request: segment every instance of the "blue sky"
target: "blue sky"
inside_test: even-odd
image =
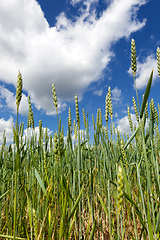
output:
[[[52,96],[52,83],[55,83],[57,91],[59,115],[62,119],[62,123],[66,132],[67,128],[68,108],[71,107],[72,117],[73,121],[75,118],[75,112],[74,97],[76,92],[79,99],[79,106],[81,121],[81,129],[84,128],[83,124],[82,109],[89,113],[90,134],[93,135],[92,113],[96,119],[96,113],[98,108],[102,108],[103,120],[105,126],[105,98],[110,85],[112,92],[113,114],[113,120],[122,134],[125,132],[130,134],[127,116],[127,106],[130,106],[132,119],[136,125],[136,120],[133,108],[132,97],[136,97],[135,91],[133,85],[133,79],[130,70],[130,45],[132,38],[135,39],[137,54],[137,85],[140,101],[144,92],[152,68],[154,71],[153,83],[150,98],[153,98],[156,106],[159,102],[159,95],[160,83],[157,71],[156,62],[156,51],[160,44],[160,0],[154,0],[55,0],[6,0],[0,2],[0,109],[0,138],[1,140],[5,128],[8,142],[12,141],[12,123],[15,123],[16,115],[16,104],[15,96],[18,72],[20,69],[23,79],[23,94],[19,114],[19,120],[25,123],[24,127],[26,131],[28,108],[28,103],[27,98],[29,93],[31,98],[36,129],[38,129],[39,121],[42,118],[43,128],[47,127],[50,134],[54,133],[57,129],[57,123]]]

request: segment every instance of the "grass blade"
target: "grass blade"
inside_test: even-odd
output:
[[[94,220],[94,222],[91,233],[89,239],[89,240],[93,240],[94,239],[94,235],[96,226],[96,220]]]
[[[157,233],[158,229],[160,232],[160,209],[159,211],[157,221],[156,228],[155,232]]]
[[[77,207],[82,195],[84,188],[83,186],[78,197],[71,211],[69,218],[69,221],[71,219]]]
[[[5,193],[0,196],[0,201],[7,193],[11,190],[7,190]]]
[[[108,213],[108,209],[107,209],[105,204],[103,200],[102,199],[98,193],[98,198],[107,216],[109,216]]]
[[[140,124],[137,129],[136,129],[134,133],[133,131],[133,133],[127,142],[124,147],[124,151],[130,143],[136,135],[139,130],[140,126]]]
[[[5,235],[0,234],[0,237],[4,238],[8,239],[6,238],[10,239],[14,239],[14,237],[13,236]],[[27,238],[15,237],[16,240],[27,240]]]
[[[47,193],[43,182],[37,170],[36,169],[35,167],[35,175],[38,182],[41,188],[46,195],[47,197]]]
[[[148,81],[148,82],[145,92],[141,107],[140,114],[140,120],[143,116],[143,115],[145,108],[146,104],[148,100],[149,95],[151,87],[153,75],[153,69],[150,76],[150,77]]]

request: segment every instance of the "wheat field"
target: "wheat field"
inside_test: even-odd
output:
[[[137,99],[133,98],[133,105],[138,125],[134,127],[128,106],[128,120],[132,132],[131,136],[121,134],[113,121],[112,99],[110,86],[105,101],[105,125],[102,124],[102,116],[101,109],[97,109],[96,120],[92,114],[94,133],[94,139],[92,144],[90,143],[88,117],[83,108],[83,119],[80,119],[78,98],[75,93],[75,103],[76,119],[72,121],[72,114],[69,107],[68,118],[67,142],[64,141],[64,131],[61,125],[61,118],[58,113],[58,107],[56,89],[53,83],[52,88],[53,99],[57,114],[58,129],[54,134],[49,136],[42,126],[42,120],[39,121],[39,138],[35,133],[34,118],[31,101],[28,95],[28,102],[29,106],[27,127],[32,133],[30,140],[24,136],[24,124],[18,122],[18,113],[22,95],[22,76],[19,71],[18,76],[16,96],[17,112],[17,121],[13,129],[13,144],[7,145],[5,133],[3,137],[3,143],[0,149],[0,239],[35,239],[62,240],[99,239],[108,240],[127,239],[138,240],[142,239],[156,240],[160,239],[160,134],[159,130],[160,114],[160,105],[155,106],[153,98],[148,102],[153,76],[152,68],[140,107],[136,83],[136,70],[137,70],[135,42],[132,38],[131,47],[131,66]],[[160,49],[157,47],[157,69],[160,77]],[[81,130],[80,121],[84,122],[85,129]],[[72,139],[73,133],[76,140]],[[110,118],[111,124],[107,124]]]

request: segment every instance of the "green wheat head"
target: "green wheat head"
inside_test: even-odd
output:
[[[16,97],[17,111],[18,113],[20,103],[22,96],[22,76],[20,72],[18,72],[17,88],[16,91]]]

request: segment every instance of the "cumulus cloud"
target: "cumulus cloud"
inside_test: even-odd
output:
[[[122,93],[121,90],[116,87],[111,91],[112,93],[112,100],[116,101],[117,102],[121,102],[122,97]]]
[[[34,0],[6,0],[0,2],[0,51],[1,55],[0,62],[0,79],[9,84],[11,83],[16,86],[17,73],[19,69],[23,77],[23,84],[24,90],[28,92],[32,99],[37,109],[44,109],[48,115],[54,111],[54,107],[52,99],[51,86],[54,81],[59,99],[59,105],[64,107],[64,102],[69,101],[74,98],[75,91],[78,95],[85,90],[91,83],[98,80],[114,54],[111,50],[111,45],[123,37],[128,37],[131,33],[140,30],[145,24],[145,18],[141,23],[137,18],[136,14],[142,4],[146,4],[147,0],[111,0],[106,10],[102,12],[99,19],[96,14],[96,7],[90,11],[90,6],[97,0],[90,0],[82,1],[81,4],[86,6],[78,17],[73,22],[62,13],[57,18],[56,26],[50,27],[39,4]],[[79,0],[72,0],[73,5],[78,4]]]
[[[86,1],[82,0],[72,0],[69,2],[73,5],[77,5],[75,4],[83,2],[84,5],[89,7],[90,9],[90,5],[93,3],[98,2],[98,0],[84,0]]]
[[[5,118],[0,119],[0,141],[1,145],[3,142],[3,138],[4,130],[5,128],[5,135],[7,143],[11,143],[13,140],[13,130],[12,126],[13,122],[13,118],[11,117],[7,120],[7,121],[3,119]]]
[[[118,118],[116,117],[118,117],[118,113],[116,112],[114,115],[114,117]]]
[[[129,124],[128,115],[122,118],[117,120],[117,127],[121,134],[125,134],[123,133],[130,135],[132,134]],[[134,126],[136,125],[137,128],[139,124],[138,123],[136,119],[136,115],[131,113],[131,117],[133,125]],[[146,127],[146,130],[149,126],[149,119],[146,119],[145,129]]]
[[[0,144],[2,144],[4,140],[3,137],[4,133],[4,129],[5,131],[6,142],[7,144],[11,143],[12,145],[13,141],[13,131],[12,124],[14,127],[14,122],[12,117],[11,117],[7,120],[3,119],[5,118],[0,119]],[[39,138],[39,126],[36,126],[34,130],[31,128],[28,129],[24,129],[23,141],[24,140],[26,135],[27,139],[31,139],[32,136],[36,136],[37,138],[37,142]],[[45,129],[47,128],[42,127],[43,135],[43,139],[45,139],[45,133],[47,129],[47,132],[47,133],[49,137],[52,133],[52,132],[49,128]]]
[[[32,136],[36,136],[36,138],[37,142],[39,139],[39,126],[36,126],[33,130],[33,128],[24,129],[24,133],[23,138],[24,140],[26,135],[26,138],[30,140]],[[43,136],[43,140],[45,140],[45,133],[47,129],[47,134],[49,137],[52,133],[52,131],[48,128],[46,128],[42,127]]]
[[[102,89],[101,90],[97,90],[92,93],[95,95],[101,96],[103,92]]]
[[[17,110],[16,102],[16,98],[15,94],[2,86],[0,86],[0,98],[4,99],[5,103],[6,104],[2,107],[7,107],[7,110],[11,111],[12,113],[16,114]],[[28,97],[26,97],[26,95],[22,93],[22,98],[20,103],[19,112],[19,113],[23,115],[27,115],[28,113]]]
[[[144,62],[137,61],[137,72],[136,83],[137,89],[142,89],[146,87],[152,70],[153,70],[153,81],[154,83],[157,79],[158,80],[157,62],[157,60],[153,54],[149,55],[142,61]],[[131,68],[127,71],[132,75],[132,71]]]
[[[118,124],[117,127],[121,134],[131,134],[131,130],[129,125],[128,116],[126,116],[122,118],[117,121]],[[136,119],[136,115],[135,114],[131,114],[131,118],[133,123],[133,127],[135,125],[137,126],[138,124]]]

